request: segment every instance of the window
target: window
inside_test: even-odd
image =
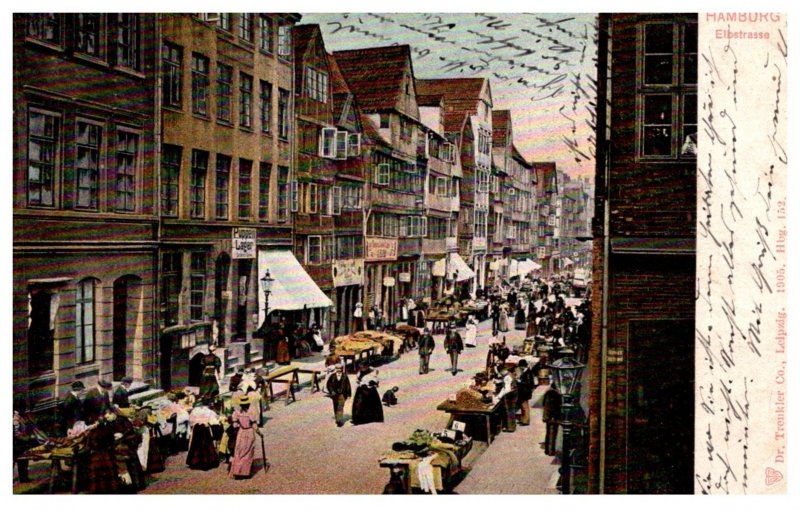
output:
[[[100,39],[100,33],[101,15],[96,13],[85,13],[81,14],[75,14],[74,42],[76,51],[97,57],[101,56]]]
[[[140,34],[139,17],[137,14],[125,13],[116,14],[116,65],[135,70],[140,70]]]
[[[164,145],[162,154],[161,203],[162,215],[167,216],[177,216],[178,212],[178,202],[179,180],[182,148],[178,146]]]
[[[191,163],[190,198],[190,218],[202,219],[205,218],[205,186],[208,164],[208,151],[192,150]]]
[[[278,134],[281,139],[288,140],[289,136],[290,123],[289,100],[289,91],[279,88],[279,96],[278,129]]]
[[[348,136],[349,134],[345,131],[337,131],[336,134],[336,159],[347,159],[348,153]]]
[[[261,15],[259,18],[260,40],[259,45],[260,50],[268,53],[272,53],[274,45],[274,35],[271,20],[266,16]]]
[[[226,123],[231,123],[232,94],[233,82],[233,68],[225,64],[219,63],[217,69],[217,120]]]
[[[449,197],[448,188],[448,177],[435,176],[435,195],[441,197]]]
[[[231,22],[230,13],[219,13],[219,18],[217,23],[218,27],[225,31],[231,32]]]
[[[697,23],[652,23],[644,25],[642,30],[641,61],[642,70],[640,91],[642,110],[640,121],[640,156],[649,158],[668,159],[679,157],[697,157]]]
[[[201,115],[206,116],[208,112],[209,67],[209,59],[201,54],[193,53],[192,56],[191,70],[192,78],[192,112]]]
[[[190,292],[190,319],[200,321],[204,319],[203,315],[206,274],[207,257],[205,252],[192,252],[191,257]]]
[[[485,170],[480,170],[476,173],[477,189],[478,192],[485,192],[483,193],[489,192],[489,187],[490,173]]]
[[[239,123],[239,127],[251,128],[252,124],[252,104],[253,82],[252,76],[244,73],[240,73],[240,83],[239,90],[240,94]]]
[[[28,204],[32,206],[54,206],[54,196],[55,176],[57,169],[59,157],[59,118],[51,114],[30,110],[28,124]]]
[[[340,215],[342,207],[342,188],[338,186],[334,186],[329,189],[330,191],[330,205],[329,214],[336,215]]]
[[[320,156],[328,158],[333,158],[337,155],[335,153],[336,147],[336,140],[337,132],[336,128],[322,128],[322,135],[320,139]]]
[[[375,183],[379,185],[389,185],[390,179],[390,165],[387,163],[383,163],[376,166],[375,171]]]
[[[361,155],[361,133],[355,133],[353,134],[349,134],[348,139],[348,155],[353,157]]]
[[[221,220],[227,220],[229,217],[229,191],[231,159],[229,156],[218,154],[216,160],[216,190],[215,213],[215,218]]]
[[[76,360],[78,364],[84,364],[94,362],[95,358],[95,281],[92,279],[85,279],[78,283],[76,297],[75,347],[76,355]]]
[[[411,216],[399,217],[399,237],[425,237],[427,234],[427,217]]]
[[[138,134],[122,131],[117,131],[117,145],[116,160],[117,164],[116,179],[116,201],[115,210],[125,212],[131,212],[135,211],[136,179],[138,148]]]
[[[327,103],[328,97],[328,74],[308,66],[305,67],[305,92],[308,97],[319,102]]]
[[[98,209],[99,179],[101,136],[102,127],[86,122],[78,121],[76,138],[77,152],[76,164],[77,184],[77,199],[76,208]]]
[[[161,306],[165,323],[167,326],[176,325],[178,322],[179,310],[179,296],[181,287],[182,271],[182,253],[164,253],[162,256],[161,281],[162,294],[161,297]]]
[[[253,15],[250,13],[241,13],[239,16],[239,39],[249,42],[253,42]]]
[[[335,239],[335,259],[343,260],[344,259],[355,259],[363,257],[363,237],[360,235],[349,235],[345,236],[337,236]]]
[[[269,133],[271,130],[272,104],[272,84],[262,80],[260,83],[260,121],[262,133]]]
[[[163,78],[163,97],[164,105],[181,108],[182,102],[182,55],[183,51],[181,47],[168,42],[164,42],[162,50],[163,70],[164,75]]]
[[[32,38],[55,45],[60,45],[62,41],[61,36],[61,19],[59,15],[54,13],[31,13],[26,15],[28,19],[27,30],[27,35]]]
[[[343,185],[341,187],[341,206],[342,210],[348,210],[352,211],[361,209],[362,189],[359,185]]]
[[[278,28],[278,55],[283,58],[291,61],[292,55],[291,25],[281,24]]]
[[[379,113],[379,127],[382,129],[386,129],[390,128],[390,114],[381,113],[380,115]]]
[[[289,168],[285,166],[278,166],[278,221],[284,221],[288,220],[290,192],[289,189]]]
[[[252,161],[244,159],[239,159],[239,203],[238,205],[239,211],[238,215],[240,219],[249,219],[251,216],[252,166]]]
[[[406,142],[410,142],[412,137],[412,126],[411,122],[407,120],[403,117],[400,117],[400,137],[402,141]]]
[[[271,164],[267,162],[260,162],[259,169],[259,219],[264,220],[269,220],[269,207],[270,185]]]
[[[307,264],[318,264],[322,262],[322,245],[321,236],[310,236],[306,239],[308,240],[307,251]]]
[[[299,208],[300,196],[300,192],[298,182],[295,180],[290,183],[290,206],[291,212],[298,212]]]

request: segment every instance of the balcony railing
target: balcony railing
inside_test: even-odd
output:
[[[382,204],[405,209],[412,210],[421,209],[423,198],[421,194],[408,194],[399,192],[395,190],[375,187],[373,186],[369,194],[369,198],[373,204]]]

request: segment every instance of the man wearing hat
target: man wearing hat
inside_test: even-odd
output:
[[[423,334],[420,339],[418,351],[420,359],[419,374],[427,374],[429,371],[429,363],[431,354],[435,347],[433,336],[430,334],[430,330],[426,327],[423,331]]]
[[[96,422],[106,414],[111,408],[111,401],[109,396],[112,386],[112,384],[106,380],[100,379],[96,386],[89,390],[84,401],[84,421],[88,426]]]
[[[534,375],[528,366],[528,363],[524,358],[518,362],[517,385],[517,403],[520,407],[521,413],[519,424],[522,426],[528,426],[530,423],[530,399],[532,398],[534,386]]]
[[[444,347],[447,353],[449,354],[451,362],[451,374],[456,375],[458,371],[457,367],[458,363],[458,357],[460,352],[463,351],[463,342],[460,334],[456,331],[454,322],[450,322],[447,328],[444,341]]]
[[[133,379],[129,376],[122,377],[121,383],[113,392],[112,404],[120,408],[130,408],[129,396],[129,392]]]
[[[515,417],[516,409],[516,383],[513,377],[510,373],[504,362],[498,362],[495,370],[498,377],[495,379],[496,389],[495,401],[502,400],[503,404],[504,414],[503,431],[512,432],[516,430],[516,421]]]
[[[83,404],[80,397],[85,388],[84,384],[80,381],[73,381],[71,388],[64,397],[60,404],[60,425],[62,429],[63,436],[66,436],[67,431],[72,428],[77,421],[83,420]]]
[[[335,364],[335,372],[328,379],[326,383],[326,389],[328,396],[332,399],[337,427],[342,427],[344,424],[343,414],[345,402],[352,394],[350,382],[344,371],[344,366],[340,363]]]

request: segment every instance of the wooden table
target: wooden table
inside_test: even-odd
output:
[[[468,424],[469,420],[477,420],[481,421],[486,433],[487,443],[491,444],[496,428],[492,428],[492,417],[498,415],[499,410],[502,405],[502,400],[495,403],[489,403],[471,406],[464,406],[452,401],[448,399],[440,403],[437,407],[438,410],[450,413],[450,419],[447,427],[450,428],[455,420],[465,419],[464,422]],[[475,435],[468,435],[474,437]]]
[[[419,462],[421,458],[417,457],[411,458],[386,455],[379,462],[380,467],[389,469],[390,473],[390,482],[400,486],[403,491],[408,494],[412,493],[412,488],[418,487],[412,484],[411,467]],[[448,466],[446,471],[441,469],[445,467],[435,465],[433,469],[441,482],[441,487],[436,490],[443,491],[449,488],[449,484],[452,480],[462,469],[462,461],[470,451],[472,447],[472,440],[462,446],[457,447],[454,451],[459,464],[452,466]]]
[[[62,461],[71,466],[71,492],[75,495],[78,491],[78,483],[79,463],[82,459],[82,453],[72,452],[71,454],[49,453],[46,457],[41,455],[31,454],[26,453],[19,457],[18,460],[37,461],[50,461],[51,465],[49,482],[48,493],[52,494],[55,487],[55,483],[61,471],[60,465]]]
[[[347,371],[348,363],[351,365],[353,373],[357,372],[357,364],[365,360],[365,358],[368,363],[374,355],[375,351],[374,347],[357,350],[351,350],[336,352],[336,355],[342,359],[345,367],[345,371]]]
[[[267,374],[264,378],[268,391],[268,402],[274,401],[275,397],[272,386],[273,382],[287,383],[286,400],[286,404],[296,400],[294,389],[294,385],[299,384],[299,378],[298,374],[299,370],[298,366],[291,365],[287,366],[283,366]]]

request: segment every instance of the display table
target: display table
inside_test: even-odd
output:
[[[384,454],[379,460],[380,467],[390,469],[390,484],[406,493],[412,494],[412,490],[421,488],[418,472],[420,462],[427,456],[433,455],[432,464],[434,476],[434,485],[437,491],[443,491],[450,488],[450,484],[462,470],[462,461],[470,451],[472,447],[472,439],[462,445],[450,444],[444,444],[437,441],[432,444],[430,450],[423,453],[417,453],[409,451],[392,451]]]
[[[267,396],[268,402],[273,402],[275,398],[272,386],[273,382],[285,383],[287,385],[286,398],[286,404],[296,400],[294,389],[294,385],[299,384],[299,367],[294,365],[282,366],[267,374],[264,378],[268,394]]]
[[[450,418],[447,427],[450,428],[455,420],[459,420],[467,425],[467,429],[466,434],[474,438],[474,429],[481,430],[485,433],[487,443],[490,445],[494,437],[499,431],[501,423],[499,415],[499,410],[502,405],[502,400],[495,403],[482,403],[462,404],[448,400],[441,402],[436,409],[450,414]]]

